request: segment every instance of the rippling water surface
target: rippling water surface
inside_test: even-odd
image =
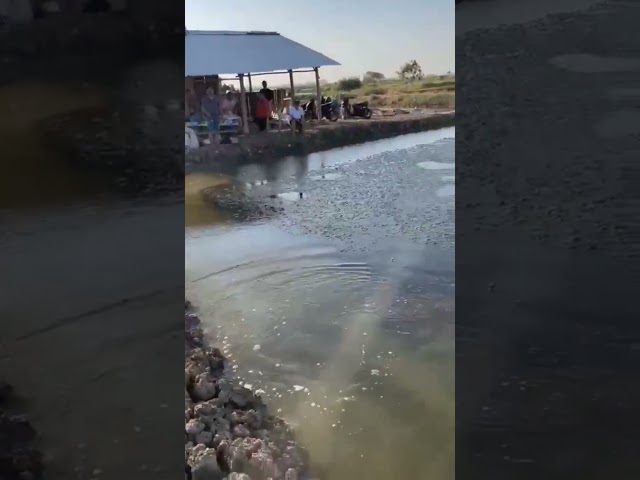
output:
[[[260,393],[286,418],[298,425],[300,437],[310,449],[315,466],[330,479],[386,479],[397,475],[422,479],[453,479],[454,431],[454,374],[453,351],[454,305],[454,193],[453,189],[454,129],[446,129],[296,158],[289,158],[271,166],[245,166],[225,175],[193,174],[186,179],[186,259],[187,295],[197,306],[213,340],[224,347],[235,371],[245,384]]]

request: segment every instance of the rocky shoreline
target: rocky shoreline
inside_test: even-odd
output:
[[[185,301],[185,479],[198,480],[309,480],[307,452],[295,441],[293,430],[283,419],[270,415],[261,398],[248,389],[238,385],[225,373],[225,359],[219,349],[208,346],[199,319],[189,303]]]

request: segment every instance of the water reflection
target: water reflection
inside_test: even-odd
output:
[[[236,176],[248,182],[257,182],[264,181],[273,182],[280,179],[293,179],[299,182],[303,181],[309,170],[309,156],[291,156],[277,162],[247,165],[240,167]]]

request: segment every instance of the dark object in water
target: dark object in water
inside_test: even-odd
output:
[[[299,194],[300,199],[304,198],[303,197],[303,193],[301,191]]]

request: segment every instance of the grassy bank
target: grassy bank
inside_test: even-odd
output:
[[[455,76],[450,75],[424,77],[422,80],[404,81],[396,79],[381,80],[374,83],[365,83],[359,88],[352,90],[341,90],[337,82],[328,84],[322,87],[323,94],[334,98],[348,96],[359,101],[368,100],[373,108],[444,108],[451,109],[455,108]],[[304,85],[297,88],[298,95],[302,98],[311,98],[315,93],[315,85]]]

